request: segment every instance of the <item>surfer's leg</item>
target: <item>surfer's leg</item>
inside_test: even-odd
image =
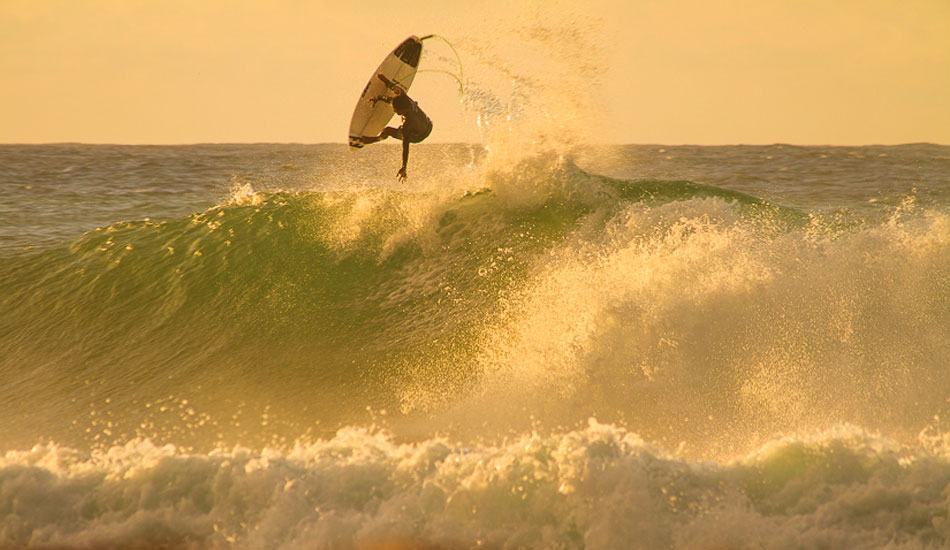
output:
[[[398,129],[390,127],[385,127],[379,136],[362,136],[361,139],[364,144],[369,144],[378,142],[383,140],[389,137],[395,136],[399,131]]]

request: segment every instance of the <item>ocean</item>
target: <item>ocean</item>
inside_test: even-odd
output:
[[[928,144],[889,146],[587,146],[554,151],[501,151],[475,144],[413,145],[407,183],[396,181],[400,146],[383,143],[355,153],[338,144],[139,146],[59,144],[0,146],[0,548],[329,549],[652,549],[947,548],[950,544],[950,147]]]

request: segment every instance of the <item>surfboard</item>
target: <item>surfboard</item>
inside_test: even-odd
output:
[[[376,76],[380,74],[407,91],[410,86],[417,71],[422,51],[422,39],[411,35],[395,48],[382,62],[370,78],[363,90],[353,114],[349,130],[349,145],[352,150],[361,148],[365,145],[362,140],[362,136],[376,136],[385,128],[394,114],[391,104],[382,101],[374,102],[370,100],[379,96],[390,98],[395,94]]]

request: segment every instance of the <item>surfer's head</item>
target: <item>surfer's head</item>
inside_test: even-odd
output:
[[[393,97],[392,102],[392,107],[396,114],[403,115],[407,113],[411,110],[412,106],[412,101],[406,95],[402,94],[398,94]]]

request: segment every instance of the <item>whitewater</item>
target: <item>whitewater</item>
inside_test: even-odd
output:
[[[141,146],[59,144],[0,146],[0,548],[606,549],[651,548],[946,548],[950,541],[950,147],[930,144],[887,146],[542,146],[514,157],[480,144],[414,144],[408,184],[396,181],[400,146],[383,143],[355,154],[336,144]]]

